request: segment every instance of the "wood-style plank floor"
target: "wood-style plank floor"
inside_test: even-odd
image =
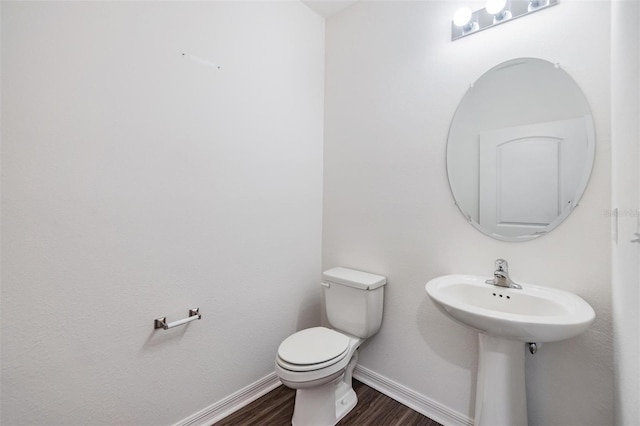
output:
[[[358,397],[358,402],[355,408],[339,422],[337,426],[441,426],[440,424],[418,413],[356,380],[353,380],[353,387]],[[295,395],[295,390],[280,386],[247,406],[216,423],[215,426],[286,426],[291,424]]]

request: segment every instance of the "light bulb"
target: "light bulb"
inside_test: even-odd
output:
[[[506,9],[507,4],[507,0],[488,0],[485,8],[487,12],[493,16],[493,22],[494,24],[511,18],[512,16],[511,12]]]
[[[506,0],[488,0],[485,7],[487,12],[488,13],[492,15],[498,15],[503,11],[506,6]]]
[[[453,18],[453,22],[455,26],[463,28],[469,24],[472,17],[472,12],[468,7],[464,7],[457,10]]]
[[[473,32],[479,29],[479,26],[477,22],[473,20],[473,14],[469,8],[464,7],[458,10],[455,14],[453,19],[453,23],[456,27],[461,28],[463,35]]]

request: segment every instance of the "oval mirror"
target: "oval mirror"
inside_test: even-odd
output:
[[[595,148],[593,119],[585,96],[571,77],[558,66],[544,60],[533,58],[519,58],[502,63],[483,74],[468,90],[457,108],[450,127],[447,146],[447,170],[450,186],[457,205],[468,222],[487,235],[504,241],[522,241],[536,238],[550,231],[561,223],[576,206],[586,187],[591,171]]]

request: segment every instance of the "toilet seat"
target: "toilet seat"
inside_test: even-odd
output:
[[[346,356],[349,348],[350,339],[345,335],[333,330],[323,327],[315,327],[302,330],[290,336],[282,342],[278,349],[278,363],[282,367],[288,370],[301,372],[321,369],[332,365],[338,362]]]

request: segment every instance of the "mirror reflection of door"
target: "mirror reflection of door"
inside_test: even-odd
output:
[[[589,181],[595,152],[595,131],[593,117],[585,95],[573,79],[561,66],[539,58],[516,58],[497,65],[481,75],[479,79],[469,87],[460,102],[452,119],[447,141],[446,163],[450,187],[457,206],[469,224],[490,237],[505,241],[527,241],[549,233],[569,216],[583,195]]]
[[[576,164],[584,165],[588,131],[587,117],[572,119],[505,128],[482,132],[479,136],[479,173],[478,200],[479,224],[491,233],[507,237],[515,237],[542,233],[554,222],[570,211],[576,195]]]

